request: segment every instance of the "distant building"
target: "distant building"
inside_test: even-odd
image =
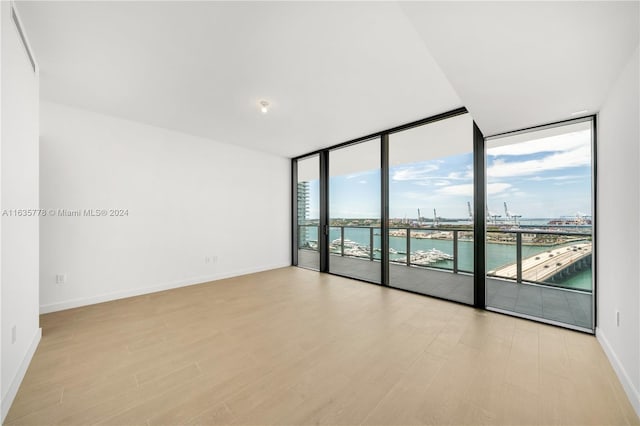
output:
[[[307,224],[307,219],[309,215],[310,205],[310,196],[309,181],[304,181],[302,182],[298,182],[297,187],[297,206],[298,224],[303,225]],[[299,241],[302,243],[301,246],[306,246],[308,239],[308,228],[303,226],[299,230]]]

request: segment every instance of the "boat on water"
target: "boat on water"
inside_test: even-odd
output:
[[[335,245],[339,246],[343,244],[345,248],[359,246],[359,244],[351,240],[347,239],[341,240],[343,239],[337,238],[332,241],[331,240],[331,245]]]
[[[418,250],[411,253],[410,258],[410,262],[412,265],[427,266],[439,262],[449,260],[453,260],[453,256],[440,250],[433,248],[427,250]],[[394,259],[394,262],[402,263],[406,263],[406,257],[402,258]]]
[[[343,253],[347,256],[360,257],[369,257],[370,255],[369,247],[365,246],[353,241],[348,239],[343,239],[338,238],[331,241],[330,246],[330,253]]]
[[[371,254],[370,247],[345,238],[344,240],[337,238],[330,242],[330,252],[333,254],[342,254],[345,256],[353,257],[370,258]],[[410,262],[414,265],[427,266],[442,261],[453,260],[453,256],[436,248],[432,248],[427,250],[419,250],[413,251],[410,255]],[[392,262],[402,263],[406,262],[406,252],[389,247],[389,253],[393,255],[405,255],[403,258],[399,258],[391,259]],[[380,248],[374,248],[373,252],[380,252]]]

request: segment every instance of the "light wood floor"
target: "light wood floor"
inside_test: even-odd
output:
[[[52,424],[171,425],[222,424],[448,424],[640,424],[596,339],[592,336],[324,274],[297,268],[282,269],[41,316],[43,338],[5,423],[10,424],[41,425]]]

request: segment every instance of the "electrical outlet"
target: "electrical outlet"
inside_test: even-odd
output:
[[[206,264],[212,263],[211,262],[211,258],[207,256],[207,257],[204,258],[205,265]]]
[[[217,256],[213,256],[212,259],[212,263],[215,263],[213,264],[217,263],[218,259],[218,257]]]
[[[17,338],[17,332],[16,325],[13,325],[11,329],[11,343],[13,344],[16,342]]]
[[[620,325],[620,312],[616,310],[616,324],[618,328]]]
[[[66,274],[57,274],[56,277],[56,284],[65,284],[67,280],[67,278]]]

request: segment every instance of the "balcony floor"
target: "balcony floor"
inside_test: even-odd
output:
[[[592,294],[557,288],[527,284],[518,284],[512,281],[488,278],[486,282],[487,292],[486,307],[562,323],[586,329],[592,330]],[[440,271],[435,269],[418,267],[409,267],[391,263],[390,274],[390,286],[415,292],[469,304],[473,304],[473,276],[466,274],[454,274],[448,271]],[[330,271],[337,274],[379,283],[381,274],[380,263],[358,258],[343,257],[332,255],[330,259]],[[298,250],[299,265],[313,269],[319,269],[319,253],[306,250]]]

